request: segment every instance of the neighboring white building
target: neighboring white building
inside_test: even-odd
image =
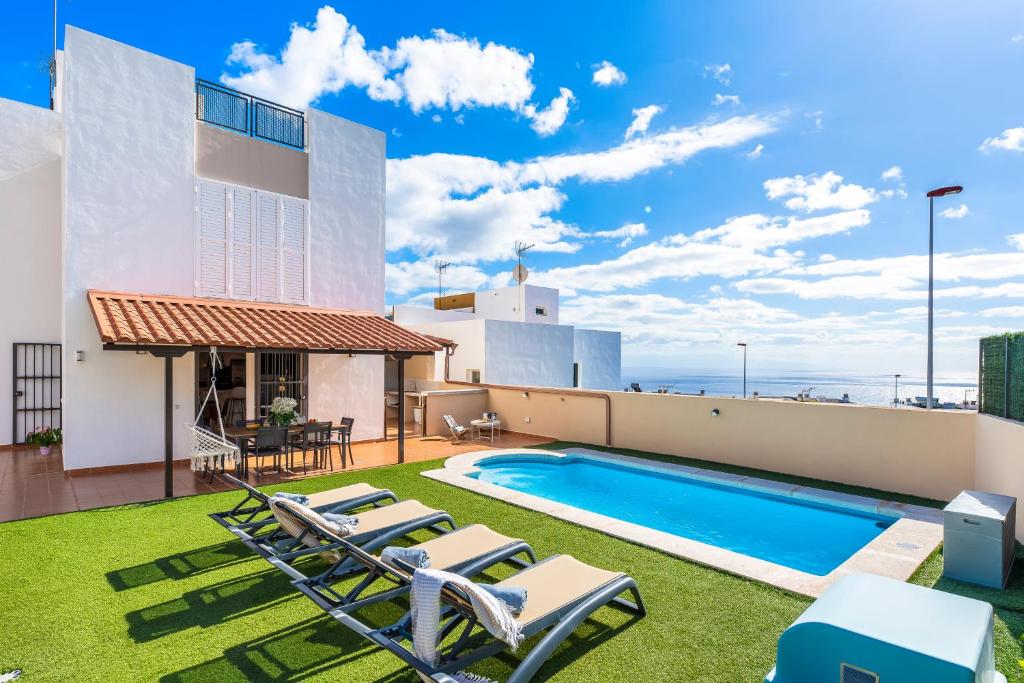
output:
[[[522,284],[514,287],[435,298],[435,308],[401,305],[393,307],[393,319],[399,324],[424,333],[454,341],[458,346],[449,361],[449,379],[493,384],[596,389],[621,389],[621,333],[584,329],[559,324],[559,294],[557,289]]]
[[[65,434],[63,453],[66,470],[160,460],[164,451],[164,361],[147,353],[115,352],[97,333],[99,320],[86,295],[89,290],[253,302],[253,309],[283,304],[322,309],[351,309],[379,313],[384,308],[385,133],[315,110],[296,112],[198,81],[193,68],[69,26],[58,62],[53,111],[0,99],[0,288],[7,293],[0,302],[0,376],[51,374],[55,379],[23,381],[0,398],[0,444],[20,441],[30,427],[57,421],[57,415],[29,410],[56,395]],[[380,438],[384,429],[384,357],[371,351],[339,354],[240,346],[225,355],[224,383],[236,387],[236,414],[263,415],[272,396],[285,391],[302,400],[305,414],[324,419],[355,418],[354,439]],[[174,455],[188,455],[188,425],[209,375],[206,354],[189,352],[173,361]],[[22,341],[62,345],[40,364],[28,355],[13,359],[8,349]],[[215,329],[219,321],[198,321]],[[31,355],[38,349],[14,346]]]

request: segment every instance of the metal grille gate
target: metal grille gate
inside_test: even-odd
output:
[[[258,386],[258,411],[261,418],[267,416],[272,402],[276,397],[291,397],[297,401],[296,413],[304,416],[308,413],[306,409],[307,387],[307,357],[305,353],[272,351],[274,352],[257,352]]]
[[[12,443],[23,444],[27,435],[40,427],[61,427],[62,369],[61,344],[47,343],[13,343],[13,398]]]

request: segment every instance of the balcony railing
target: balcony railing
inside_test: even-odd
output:
[[[206,80],[196,79],[196,116],[199,120],[246,135],[298,149],[305,149],[305,120],[303,112],[261,99]]]

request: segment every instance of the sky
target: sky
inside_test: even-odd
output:
[[[197,75],[294,107],[315,107],[387,132],[387,302],[429,304],[437,289],[436,260],[451,261],[444,284],[447,293],[509,285],[516,239],[537,245],[528,253],[529,283],[561,288],[561,322],[623,332],[623,366],[713,370],[736,367],[739,341],[748,342],[751,368],[925,374],[929,189],[963,184],[964,193],[935,200],[936,374],[949,376],[976,371],[978,336],[1024,328],[1024,87],[1024,4],[1012,2],[551,3],[293,2],[142,3],[62,0],[57,19],[196,67]],[[39,65],[52,48],[52,15],[47,3],[18,3],[6,8],[0,35],[0,97],[47,105],[47,79]]]

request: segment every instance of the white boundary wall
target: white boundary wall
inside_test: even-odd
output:
[[[62,121],[60,113],[0,98],[0,290],[8,294],[0,299],[0,384],[6,389],[0,392],[0,446],[12,442],[12,392],[8,391],[12,374],[12,345],[16,342],[60,342],[61,259],[61,169]]]

